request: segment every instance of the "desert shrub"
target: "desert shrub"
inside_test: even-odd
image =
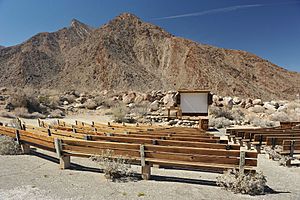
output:
[[[9,103],[13,108],[22,107],[27,108],[29,112],[43,112],[42,107],[41,109],[39,101],[37,97],[37,93],[34,90],[30,89],[25,89],[27,90],[23,90],[17,91],[10,96]]]
[[[230,120],[243,120],[245,115],[244,114],[239,108],[230,109],[228,108],[222,107],[210,106],[209,110],[209,114],[215,117],[215,118],[219,118],[223,117]]]
[[[21,153],[21,150],[19,145],[15,142],[13,138],[6,136],[4,136],[0,135],[0,155],[16,155]]]
[[[286,121],[290,121],[290,118],[288,114],[284,112],[275,112],[274,114],[270,115],[270,120],[275,121],[285,122]]]
[[[265,152],[269,155],[270,159],[275,160],[273,161],[278,161],[279,165],[286,166],[287,161],[290,159],[289,156],[285,156],[280,154],[279,152],[282,151],[282,146],[279,146],[277,144],[273,150],[271,147],[267,146],[264,148]]]
[[[46,117],[46,116],[38,112],[29,113],[27,109],[28,108],[21,107],[19,107],[15,109],[14,112],[17,117],[20,117],[29,119],[33,119],[42,118],[42,119]]]
[[[103,171],[106,178],[113,181],[120,180],[130,177],[132,173],[131,169],[131,165],[126,162],[126,157],[122,156],[115,156],[113,151],[111,150],[103,150],[100,155],[95,156],[91,157],[91,160],[97,163]]]
[[[146,104],[139,103],[141,104],[136,104],[134,108],[131,109],[131,113],[135,113],[137,116],[142,117],[146,116],[148,112],[147,113],[148,109],[148,108]]]
[[[212,127],[219,128],[223,128],[227,127],[234,124],[233,123],[231,120],[230,120],[224,117],[220,117],[218,118],[210,118],[209,121],[209,126]]]
[[[239,193],[253,195],[258,195],[263,194],[265,193],[266,183],[267,182],[266,178],[261,172],[253,173],[241,173],[237,171],[235,169],[233,170],[229,170],[217,178],[217,185],[231,191],[235,193]]]
[[[272,121],[264,119],[256,118],[254,120],[250,122],[250,124],[256,127],[266,128],[275,127],[276,125],[276,123]]]
[[[250,107],[249,110],[250,111],[254,113],[264,113],[266,109],[262,106],[258,105],[253,106],[255,107]]]
[[[127,122],[128,120],[128,118],[126,118],[127,114],[129,111],[129,110],[125,105],[121,104],[119,104],[119,105],[111,109],[113,110],[111,110],[113,117],[114,121],[118,123]]]
[[[53,109],[57,108],[59,105],[59,103],[60,101],[58,96],[41,95],[40,95],[38,97],[38,101],[39,103],[49,107]]]
[[[0,116],[2,117],[9,118],[16,118],[16,115],[14,113],[10,112],[4,112],[6,111],[2,112],[1,112]]]

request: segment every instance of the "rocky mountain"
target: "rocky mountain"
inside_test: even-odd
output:
[[[279,98],[284,99],[294,99],[300,91],[300,73],[291,72],[253,54],[243,51],[220,48],[195,42],[187,39],[176,37],[157,26],[145,22],[131,14],[125,13],[120,15],[101,27],[94,29],[76,20],[72,20],[71,26],[51,33],[46,32],[37,34],[21,44],[0,50],[0,82],[2,86],[45,88],[63,91],[73,89],[82,91],[103,90],[132,90],[143,91],[155,89],[165,90],[183,88],[211,89],[215,94],[246,97],[257,97],[265,99]]]
[[[0,45],[0,50],[5,48],[5,47]]]

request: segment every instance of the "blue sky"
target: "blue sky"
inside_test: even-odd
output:
[[[138,16],[143,20],[160,26],[174,35],[187,38],[198,42],[226,48],[245,50],[253,53],[287,69],[300,72],[300,0],[64,0],[0,0],[0,45],[8,46],[15,45],[24,41],[39,32],[50,32],[55,31],[63,27],[69,26],[71,20],[75,18],[94,27],[99,27],[113,18],[123,12],[130,12]]]

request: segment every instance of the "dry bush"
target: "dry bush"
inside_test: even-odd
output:
[[[228,126],[233,125],[233,122],[230,120],[224,117],[220,117],[218,118],[209,118],[209,125],[210,127],[221,128],[230,127]]]
[[[239,108],[227,109],[229,108],[222,107],[210,106],[209,109],[209,115],[211,115],[215,117],[215,118],[219,118],[223,117],[230,120],[234,120],[239,121],[243,120],[245,115],[244,114]]]
[[[266,183],[267,182],[266,178],[261,172],[253,173],[247,173],[249,174],[239,172],[234,169],[235,170],[230,170],[226,171],[222,176],[217,177],[217,185],[231,191],[235,193],[239,193],[253,195],[260,195],[265,193]]]
[[[283,122],[290,121],[290,118],[288,114],[284,112],[276,112],[271,115],[270,116],[270,120],[275,121]]]
[[[253,106],[255,107],[250,107],[249,110],[250,112],[257,113],[263,113],[267,110],[262,106],[258,105]]]
[[[278,161],[280,166],[286,166],[287,161],[291,158],[288,156],[281,155],[279,152],[282,151],[282,146],[276,145],[274,149],[270,148],[272,147],[267,146],[264,148],[265,152],[269,155],[270,159],[275,160],[273,161]]]
[[[13,138],[6,136],[4,136],[0,135],[0,155],[17,155],[21,153],[21,150],[19,145],[15,142]]]
[[[108,150],[103,150],[101,154],[100,155],[91,157],[91,160],[97,163],[103,171],[106,178],[113,181],[120,180],[128,178],[132,175],[131,166],[131,165],[126,162],[126,157],[120,156],[115,156],[113,150],[110,150],[106,149]]]
[[[37,92],[36,92],[32,89],[23,89],[25,90],[20,90],[15,92],[10,96],[9,103],[13,108],[22,107],[23,107],[27,108],[29,112],[38,112],[42,113],[43,111],[41,107],[37,96]]]
[[[21,107],[19,107],[15,109],[14,112],[17,117],[20,117],[29,119],[33,119],[42,118],[42,119],[46,118],[46,116],[38,112],[29,113],[27,109],[28,108]]]
[[[0,116],[2,117],[9,118],[16,118],[16,115],[11,112],[1,112]]]
[[[115,122],[120,123],[124,122],[128,122],[128,119],[126,117],[129,111],[129,110],[125,105],[121,104],[117,105],[119,106],[114,107],[111,111]]]
[[[147,115],[148,111],[148,106],[147,104],[139,103],[141,104],[136,104],[134,108],[131,109],[131,113],[135,113],[138,117],[143,117]]]

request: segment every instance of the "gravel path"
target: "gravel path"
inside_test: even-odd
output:
[[[201,172],[197,172],[178,170],[170,170],[153,168],[154,180],[147,181],[139,180],[118,183],[107,181],[102,174],[97,172],[97,167],[94,163],[87,159],[81,158],[72,158],[72,162],[78,165],[73,165],[77,170],[59,170],[56,162],[55,155],[49,152],[39,151],[44,154],[48,155],[47,159],[36,155],[0,156],[0,200],[39,199],[53,200],[66,199],[160,199],[164,200],[183,199],[241,199],[281,199],[300,200],[300,168],[289,168],[278,166],[277,162],[269,160],[265,155],[260,155],[258,167],[267,176],[268,186],[275,191],[265,195],[252,197],[247,195],[234,194],[215,186],[215,179],[218,174]],[[135,171],[140,172],[139,167],[134,167]]]

